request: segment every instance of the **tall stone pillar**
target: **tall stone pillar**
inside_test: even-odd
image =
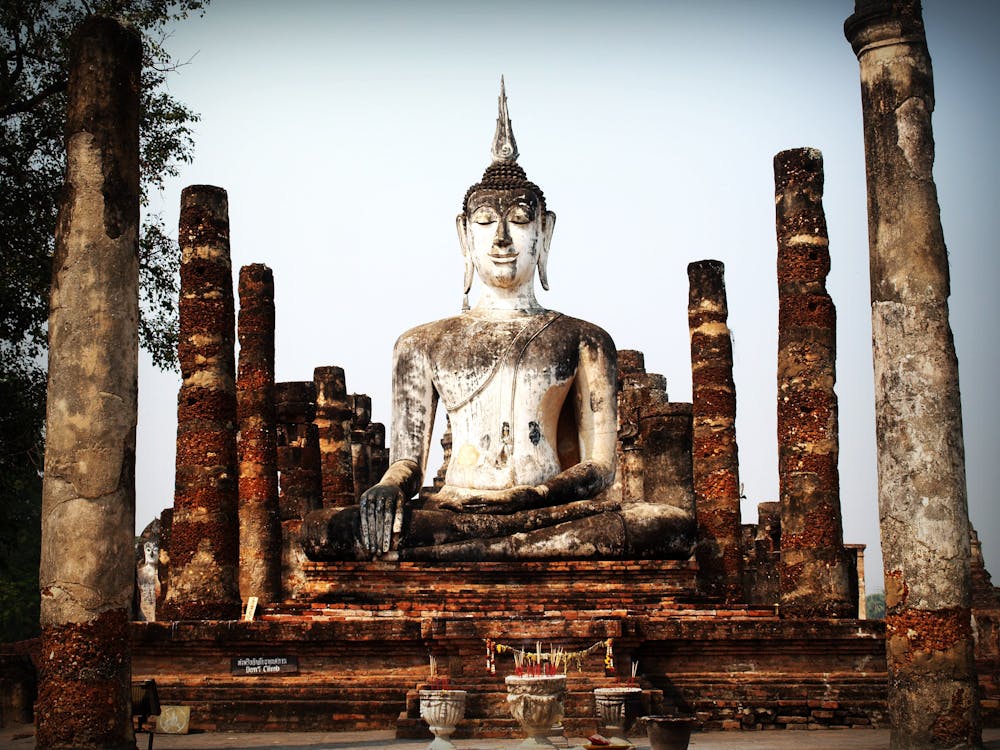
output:
[[[346,389],[346,380],[343,368],[332,366],[315,368],[314,381],[316,385],[316,414],[315,421],[319,434],[322,475],[323,501],[326,507],[342,507],[351,505],[355,502],[351,442],[351,424],[354,414]]]
[[[824,175],[822,157],[819,150],[803,148],[780,152],[774,159],[779,309],[777,388],[777,420],[779,487],[781,512],[780,599],[783,614],[801,617],[849,617],[857,614],[849,573],[851,567],[843,543],[838,467],[838,404],[834,389],[836,352],[836,311],[825,284],[830,267],[829,241],[822,203]]]
[[[699,564],[701,583],[706,593],[733,602],[742,597],[742,542],[737,444],[735,431],[736,397],[732,373],[732,342],[727,324],[728,312],[724,279],[724,264],[715,260],[704,260],[689,264],[689,302],[688,313],[691,342],[692,379],[692,468],[698,530],[696,557]]]
[[[238,619],[241,608],[238,584],[238,473],[236,451],[236,401],[234,353],[235,321],[229,239],[228,198],[224,189],[200,184],[182,190],[179,235],[181,250],[178,353],[183,381],[179,393],[174,510],[171,529],[170,574],[162,619]]]
[[[276,383],[275,401],[278,423],[278,442],[277,455],[280,484],[279,504],[280,508],[282,544],[281,577],[283,599],[293,599],[305,582],[303,568],[306,558],[300,542],[301,521],[307,513],[322,508],[322,488],[318,429],[314,423],[315,413],[316,388],[313,380]]]
[[[139,93],[142,50],[138,35],[106,17],[90,17],[71,35],[66,128],[67,167],[55,239],[49,324],[49,354],[40,577],[42,638],[37,708],[37,748],[134,748],[130,706],[129,624],[134,582],[135,432],[137,417],[139,161]]]
[[[239,278],[240,311],[238,321],[239,356],[237,376],[238,457],[239,467],[239,585],[242,600],[256,595],[262,604],[281,600],[281,532],[278,502],[277,447],[274,394],[275,318],[273,275],[271,269],[261,263],[241,267]]]
[[[886,590],[886,632],[892,748],[979,747],[981,735],[970,614],[970,550],[958,368],[948,316],[949,269],[932,169],[934,154],[931,117],[934,102],[931,63],[925,38],[920,3],[916,0],[859,0],[844,29],[860,63],[867,175],[880,518]]]

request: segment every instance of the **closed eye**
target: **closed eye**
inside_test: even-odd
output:
[[[534,217],[530,206],[519,204],[512,207],[508,213],[508,218],[510,222],[517,224],[526,224],[531,222]]]
[[[482,225],[488,225],[497,222],[499,217],[496,211],[489,207],[484,206],[475,210],[471,218],[473,222]]]

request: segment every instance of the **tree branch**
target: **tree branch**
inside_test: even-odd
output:
[[[0,101],[5,101],[9,93],[13,92],[15,83],[23,71],[23,65],[24,61],[23,52],[23,46],[20,31],[20,25],[10,30],[15,43],[13,54],[15,61],[14,70],[10,73],[7,72],[7,61],[11,56],[5,56],[3,71],[3,77],[2,94],[0,94]]]
[[[0,109],[0,118],[5,118],[17,114],[28,112],[35,106],[49,97],[65,91],[67,84],[66,80],[60,80],[49,84],[41,89],[29,98],[14,102]]]

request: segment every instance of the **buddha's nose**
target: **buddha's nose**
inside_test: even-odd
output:
[[[503,247],[511,244],[511,239],[506,220],[502,219],[499,222],[493,244],[497,246]]]

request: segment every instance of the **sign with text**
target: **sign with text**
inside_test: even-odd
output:
[[[235,676],[244,676],[282,674],[298,674],[299,670],[297,656],[245,656],[245,657],[231,657],[231,674]]]

